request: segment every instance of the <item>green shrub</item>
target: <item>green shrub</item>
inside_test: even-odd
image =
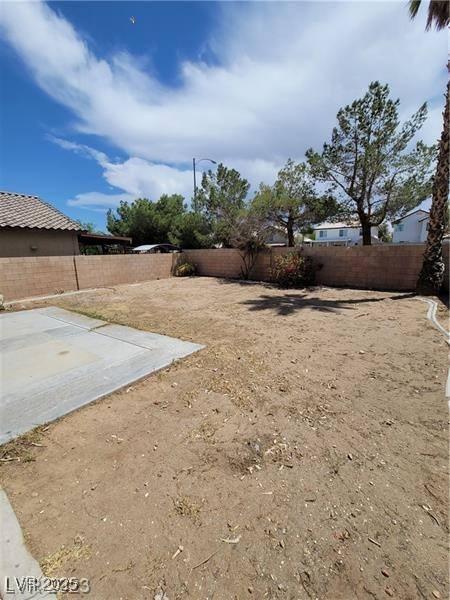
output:
[[[301,287],[314,284],[315,280],[315,274],[316,270],[312,258],[308,256],[304,256],[297,252],[292,252],[285,255],[276,256],[274,265],[271,271],[272,279],[282,287]]]
[[[186,277],[195,275],[196,270],[194,265],[188,262],[186,262],[179,264],[175,269],[175,276],[180,277]]]

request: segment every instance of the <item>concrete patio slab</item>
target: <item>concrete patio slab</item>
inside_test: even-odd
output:
[[[64,323],[81,327],[81,328],[89,330],[105,325],[105,321],[97,319],[56,307],[51,306],[46,308],[38,309],[41,314],[51,317]]]
[[[2,378],[0,393],[0,443],[4,443],[37,426],[55,419],[158,370],[169,365],[174,361],[201,349],[201,345],[108,323],[98,319],[93,319],[55,307],[38,309],[0,315],[0,359]]]

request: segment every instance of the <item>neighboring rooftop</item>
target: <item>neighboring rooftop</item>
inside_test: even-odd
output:
[[[87,231],[81,231],[78,236],[78,240],[86,244],[105,243],[122,243],[131,245],[132,241],[132,237],[110,235],[97,233],[91,233]]]
[[[392,224],[396,224],[413,215],[417,213],[422,213],[426,216],[418,220],[423,220],[427,218],[429,218],[429,211],[422,209],[414,209],[401,217],[392,222],[394,223]]]
[[[313,230],[333,229],[354,228],[358,228],[362,226],[357,222],[352,223],[354,224],[348,223],[342,222],[338,222],[332,223],[326,222],[321,224],[313,226]]]
[[[147,244],[138,246],[133,248],[133,252],[143,253],[155,251],[160,250],[163,252],[180,251],[179,247],[172,244],[166,243],[161,243],[159,244]]]
[[[36,196],[27,195],[13,192],[0,191],[0,227],[11,227],[40,229],[53,230],[70,230],[79,231],[81,228],[79,224],[65,215],[54,207]]]

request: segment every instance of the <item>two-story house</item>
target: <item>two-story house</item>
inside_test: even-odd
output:
[[[359,224],[355,222],[351,224],[345,223],[323,223],[314,227],[315,239],[312,243],[314,244],[329,245],[358,245],[362,244],[362,230]],[[372,244],[380,243],[378,236],[378,228],[374,226],[371,229]]]
[[[423,243],[426,241],[429,218],[429,212],[421,209],[418,209],[393,222],[394,229],[393,232],[393,243]]]

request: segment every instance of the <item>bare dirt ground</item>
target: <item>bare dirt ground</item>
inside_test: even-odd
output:
[[[370,598],[431,599],[448,597],[447,543],[448,519],[447,403],[444,394],[448,348],[443,337],[426,319],[426,305],[408,295],[351,290],[321,289],[287,291],[259,284],[248,285],[205,278],[165,280],[92,292],[48,302],[147,330],[205,344],[207,348],[164,371],[78,411],[45,428],[16,450],[23,459],[1,463],[1,479],[24,530],[31,550],[49,575],[90,578],[92,599],[231,599],[262,598],[351,600]],[[444,305],[440,306],[441,322],[447,317]]]

